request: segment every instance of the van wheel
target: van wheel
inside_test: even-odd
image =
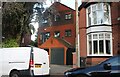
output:
[[[20,77],[20,73],[17,71],[13,71],[10,75],[10,77]]]

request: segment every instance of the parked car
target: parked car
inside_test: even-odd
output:
[[[33,47],[17,47],[15,48],[0,48],[0,77],[2,76],[17,77],[21,77],[26,76],[24,77],[38,76],[49,75],[49,60],[47,51],[44,50],[39,48]]]
[[[97,65],[89,67],[83,68],[75,68],[68,70],[65,72],[64,73],[65,77],[106,77],[104,76],[111,77],[120,77],[120,55],[112,57],[101,63]]]

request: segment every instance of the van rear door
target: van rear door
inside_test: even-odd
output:
[[[2,49],[0,47],[0,77],[2,76]]]
[[[37,48],[33,48],[34,56],[34,75],[48,75],[49,73],[49,63],[47,51],[46,51],[42,49]]]
[[[42,57],[43,64],[42,67],[42,71],[44,75],[50,74],[49,73],[49,58],[47,57],[49,57],[47,52],[46,51],[42,51],[45,52],[41,54],[43,54]]]

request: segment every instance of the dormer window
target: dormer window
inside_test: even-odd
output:
[[[107,3],[99,3],[91,5],[87,8],[87,14],[88,26],[97,25],[105,24],[110,25],[111,24],[110,17],[110,5]]]

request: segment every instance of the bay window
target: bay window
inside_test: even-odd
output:
[[[88,43],[88,56],[106,56],[104,55],[111,56],[112,54],[112,33],[103,32],[101,33],[91,33],[87,35]]]
[[[111,24],[110,17],[110,5],[107,3],[98,3],[96,4],[90,5],[87,9],[87,16],[88,22],[88,26],[97,25],[106,24],[110,25]]]

